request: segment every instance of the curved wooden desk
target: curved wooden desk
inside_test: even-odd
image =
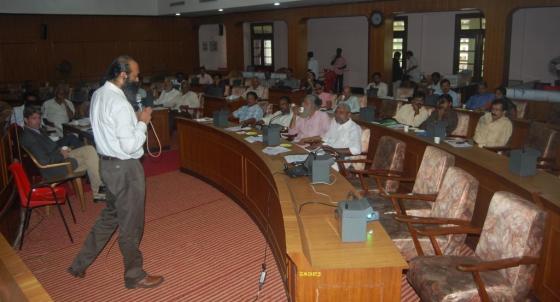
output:
[[[272,157],[260,152],[265,146],[261,143],[250,144],[243,140],[244,136],[222,130],[207,124],[202,124],[179,117],[177,121],[182,171],[198,176],[216,187],[234,199],[253,219],[269,242],[289,297],[293,301],[400,301],[401,272],[408,267],[406,263],[380,224],[376,222],[370,223],[368,227],[372,232],[365,243],[341,243],[336,219],[333,214],[333,208],[324,205],[308,204],[298,214],[301,205],[310,201],[330,202],[328,198],[315,193],[307,178],[292,179],[283,174],[283,156]],[[335,184],[314,186],[317,191],[330,195],[333,201],[346,199],[348,192],[355,189],[341,175],[335,173]]]
[[[435,144],[432,139],[418,136],[413,132],[406,133],[402,130],[397,130],[357,120],[362,127],[370,128],[372,135],[369,148],[370,152],[374,152],[378,142],[382,136],[391,136],[407,143],[404,172],[406,176],[415,176],[420,165],[425,148],[430,145],[440,148],[454,155],[456,159],[455,165],[465,170],[478,179],[480,183],[473,217],[473,221],[478,227],[483,225],[491,198],[496,191],[508,191],[532,200],[531,192],[541,192],[543,206],[548,211],[548,219],[542,260],[535,281],[535,289],[537,294],[542,301],[560,301],[560,262],[557,257],[560,253],[560,178],[545,172],[538,172],[535,176],[521,177],[510,172],[508,166],[508,158],[482,148],[475,147],[469,148],[455,148],[442,141],[440,144]]]

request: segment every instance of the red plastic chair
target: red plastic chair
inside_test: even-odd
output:
[[[25,209],[25,218],[24,218],[20,244],[20,250],[22,249],[25,231],[27,230],[32,211],[35,208],[46,206],[56,205],[62,219],[71,242],[73,243],[73,239],[70,232],[65,218],[60,205],[68,201],[68,204],[74,223],[77,223],[65,188],[58,185],[69,179],[66,178],[55,178],[43,181],[33,185],[32,186],[23,168],[22,164],[18,162],[14,162],[9,167],[9,169],[13,175],[18,192],[22,209]]]

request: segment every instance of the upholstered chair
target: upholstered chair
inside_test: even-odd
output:
[[[436,223],[442,220],[456,220],[469,224],[472,218],[478,190],[479,182],[472,175],[457,167],[450,167],[445,175],[443,182],[435,200],[433,207],[427,216],[416,216],[406,215],[406,210],[394,217],[398,222],[406,224],[409,233],[405,233],[401,231],[394,233],[389,232],[389,234],[405,258],[408,260],[418,255],[433,254],[458,255],[466,237],[466,234],[454,234],[436,237],[438,244],[434,248],[439,250],[433,251],[428,237],[419,237],[416,233],[416,225]],[[395,205],[396,209],[400,205]]]
[[[512,100],[516,107],[516,113],[517,113],[515,117],[512,118],[523,119],[524,119],[526,114],[528,101],[524,100]]]
[[[451,134],[451,136],[456,137],[461,137],[466,138],[468,134],[469,128],[470,115],[467,113],[458,111],[457,114],[457,125],[455,129]]]
[[[445,226],[432,227],[417,231],[419,235],[430,236],[432,244],[437,245],[434,236],[466,233],[481,235],[473,256],[419,256],[410,261],[407,276],[409,282],[423,301],[525,301],[532,285],[543,242],[546,216],[545,211],[533,203],[509,192],[496,192],[491,200],[486,219],[482,229],[461,223],[445,222]]]
[[[402,194],[398,193],[388,193],[380,191],[380,196],[390,199],[395,206],[394,210],[398,213],[403,213],[403,208],[406,208],[406,214],[417,216],[428,216],[432,208],[433,202],[435,201],[448,168],[454,166],[455,162],[455,157],[451,154],[443,150],[433,146],[426,146],[421,163],[415,178],[400,178],[388,176],[377,176],[377,178],[393,178],[403,182],[414,182],[411,192]]]
[[[546,170],[553,170],[559,167],[555,167],[556,157],[558,153],[558,148],[560,148],[560,128],[557,126],[549,125],[539,122],[533,122],[530,126],[526,142],[526,146],[538,150],[541,154],[538,159],[537,166],[538,168]]]
[[[371,130],[368,128],[361,127],[362,134],[361,137],[361,148],[362,152],[358,155],[349,156],[344,159],[348,160],[353,161],[352,163],[348,162],[344,163],[342,160],[337,162],[338,167],[340,172],[343,176],[348,177],[349,173],[347,172],[348,168],[352,167],[354,169],[360,170],[364,170],[366,166],[366,162],[363,160],[366,160],[369,151],[369,147],[371,134]]]
[[[350,160],[340,160],[336,162],[339,164],[357,164],[361,163],[365,164],[365,170],[360,170],[353,168],[347,170],[347,174],[358,175],[364,194],[369,193],[369,187],[365,177],[373,177],[377,175],[390,176],[401,176],[404,166],[404,161],[406,146],[405,142],[389,136],[384,136],[379,139],[375,154],[372,160],[368,159]],[[385,192],[396,192],[399,185],[399,179],[376,179],[377,190]]]
[[[398,101],[387,99],[382,99],[382,102],[381,107],[379,113],[379,117],[382,118],[391,118],[395,115],[400,102]]]

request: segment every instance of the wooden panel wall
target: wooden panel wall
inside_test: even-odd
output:
[[[308,7],[288,9],[277,9],[259,12],[225,14],[220,16],[195,18],[194,22],[198,24],[221,23],[226,24],[228,39],[228,67],[238,69],[243,68],[243,45],[232,40],[242,41],[242,36],[236,30],[233,35],[229,29],[231,25],[268,20],[282,20],[288,23],[288,58],[290,67],[294,68],[296,76],[302,76],[306,70],[307,36],[307,19],[316,18],[356,16],[369,16],[373,10],[382,11],[386,17],[384,26],[370,29],[369,66],[369,75],[375,71],[381,71],[386,79],[391,79],[391,62],[392,18],[396,12],[412,13],[417,12],[454,11],[464,8],[477,8],[485,14],[487,20],[486,27],[485,64],[485,79],[491,87],[499,86],[507,77],[507,73],[509,50],[509,31],[511,14],[517,9],[523,7],[560,6],[560,0],[402,0],[393,1],[374,1],[361,3]]]
[[[25,15],[0,15],[0,82],[18,82],[26,80],[40,81],[61,79],[54,68],[64,59],[72,63],[73,68],[70,80],[84,79],[89,80],[97,80],[105,71],[112,59],[121,54],[128,54],[139,61],[142,74],[149,74],[192,70],[194,40],[191,20],[186,18],[164,17],[93,16]],[[46,40],[42,35],[42,25],[47,27]]]

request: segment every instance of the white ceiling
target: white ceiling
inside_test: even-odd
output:
[[[352,1],[354,0],[0,0],[0,13],[23,14],[68,14],[91,15],[173,15],[176,13],[180,13],[184,15],[212,15],[226,13],[246,11],[278,9],[290,7],[303,6],[337,4],[355,2],[360,2],[360,0]],[[280,6],[274,6],[273,2],[279,2]],[[217,12],[220,8],[225,10],[222,12]],[[172,3],[177,5],[170,6]]]

